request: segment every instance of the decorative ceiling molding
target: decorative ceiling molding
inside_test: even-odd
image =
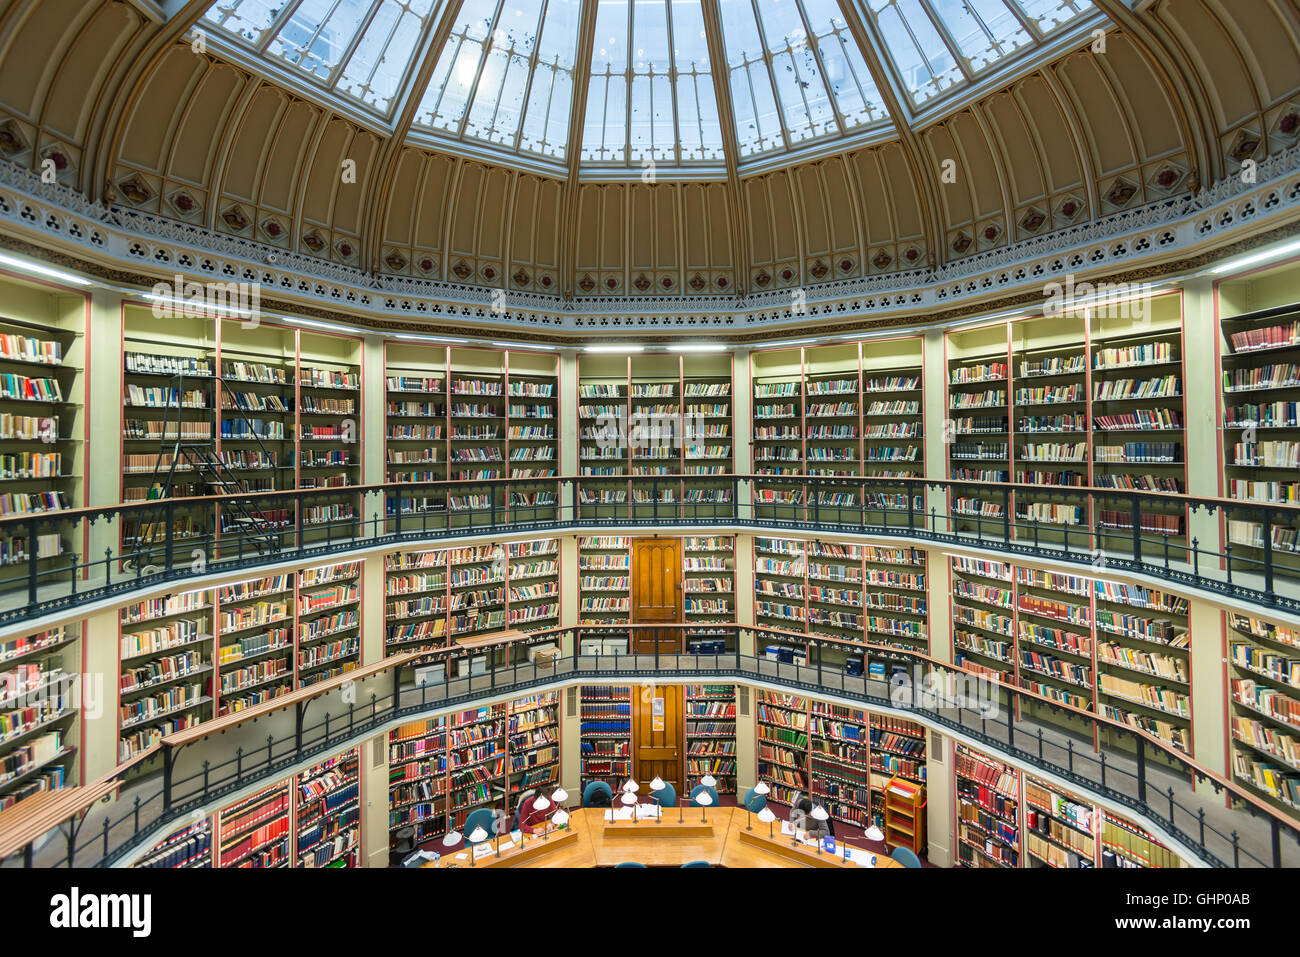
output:
[[[819,334],[831,326],[916,325],[932,315],[956,309],[974,312],[994,301],[1042,302],[1045,285],[1067,275],[1118,280],[1119,274],[1158,276],[1173,262],[1208,261],[1233,244],[1249,244],[1295,231],[1300,224],[1300,145],[1262,162],[1255,185],[1233,176],[1198,194],[1172,198],[1072,228],[981,253],[937,269],[836,281],[809,288],[806,312],[794,316],[786,289],[738,297],[593,298],[574,301],[533,293],[509,293],[504,311],[494,309],[492,289],[373,274],[155,216],[91,202],[65,185],[44,183],[30,170],[0,162],[0,223],[4,232],[78,262],[95,264],[123,276],[169,278],[177,274],[202,282],[261,282],[265,295],[363,323],[397,321],[420,327],[451,323],[464,334],[477,327],[487,335],[512,335],[522,330],[551,333],[649,333],[697,330],[764,335],[814,326]]]

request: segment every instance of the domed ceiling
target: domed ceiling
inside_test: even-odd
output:
[[[445,284],[569,299],[719,299],[860,279],[898,293],[935,280],[933,270],[974,260],[1024,263],[1084,226],[1176,203],[1300,143],[1300,8],[1291,0],[436,0],[0,0],[0,158],[130,213],[143,229],[153,216],[287,264],[300,255],[320,275],[397,277],[431,297]]]

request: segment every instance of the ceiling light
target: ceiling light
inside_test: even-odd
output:
[[[594,353],[615,354],[638,353],[643,352],[645,347],[641,345],[591,345],[583,347],[585,352]]]
[[[1251,266],[1271,261],[1300,251],[1300,240],[1267,250],[1231,260],[1210,270],[1210,274],[1217,275],[1239,271]]]
[[[0,254],[0,263],[30,274],[36,275],[82,286],[88,286],[93,284],[91,280],[14,257]]]
[[[667,347],[669,351],[681,353],[699,353],[722,352],[728,349],[728,346],[723,344],[685,344],[683,345]]]

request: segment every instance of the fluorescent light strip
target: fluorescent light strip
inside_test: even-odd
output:
[[[684,344],[684,345],[664,347],[670,352],[687,353],[698,353],[721,352],[732,347],[722,344]]]
[[[0,254],[0,263],[27,273],[81,286],[90,286],[95,284],[92,280],[7,255]]]
[[[587,352],[593,353],[616,354],[639,353],[644,351],[645,347],[642,345],[612,345],[608,346],[596,345],[589,345],[582,348]]]
[[[207,303],[197,303],[174,297],[148,293],[143,296],[145,299],[165,305],[173,309],[205,314],[227,315],[251,318],[261,318],[261,314],[255,314],[249,310],[222,305],[218,305]],[[295,320],[309,324],[308,320]],[[290,317],[276,317],[288,319]]]
[[[1229,261],[1210,270],[1211,275],[1221,275],[1227,273],[1240,271],[1252,266],[1281,258],[1300,251],[1300,241],[1294,241],[1284,245]]]

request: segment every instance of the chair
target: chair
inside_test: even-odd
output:
[[[476,828],[481,827],[491,838],[494,834],[495,818],[494,810],[487,808],[479,808],[469,814],[465,822],[462,833],[465,837],[465,843],[470,845],[469,835],[473,833]]]
[[[918,856],[910,849],[906,847],[900,846],[895,848],[891,854],[892,859],[903,865],[906,868],[913,868],[918,869],[922,868],[922,864]]]
[[[666,782],[663,788],[658,790],[653,790],[650,792],[651,796],[657,799],[661,807],[668,808],[677,807],[677,793],[673,784]]]
[[[698,806],[697,798],[700,793],[708,793],[711,799],[710,807],[716,807],[720,804],[716,789],[712,787],[700,784],[695,786],[690,793],[690,803]]]
[[[582,807],[610,807],[612,803],[612,788],[606,783],[599,780],[588,783],[583,792],[582,801]],[[603,795],[604,801],[600,804],[593,803],[593,796],[597,794]]]
[[[697,861],[690,861],[680,866],[683,868],[711,868],[712,866],[708,861],[695,860]]]
[[[623,862],[615,865],[615,869],[627,868],[632,869],[645,869],[647,865],[637,862]]]
[[[744,806],[750,812],[755,814],[761,811],[766,807],[767,801],[766,795],[756,793],[752,787],[746,793],[744,799]]]

